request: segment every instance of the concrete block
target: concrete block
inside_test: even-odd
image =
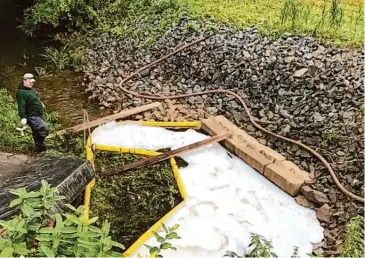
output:
[[[277,161],[277,162],[269,164],[265,167],[264,172],[264,176],[274,183],[287,193],[292,196],[296,196],[300,191],[300,187],[304,184],[305,180],[305,176],[304,171],[295,169],[288,161]]]

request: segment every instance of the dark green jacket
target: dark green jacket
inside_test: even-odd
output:
[[[18,105],[18,111],[19,115],[21,118],[25,118],[34,116],[43,117],[43,112],[44,112],[42,104],[40,98],[36,92],[33,88],[25,88],[21,82],[18,86],[18,91],[16,95],[16,97]]]

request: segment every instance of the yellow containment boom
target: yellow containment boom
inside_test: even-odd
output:
[[[131,245],[123,254],[127,257],[132,256],[136,250],[144,244],[153,234],[152,232],[157,231],[167,219],[171,217],[180,207],[182,207],[187,197],[186,191],[180,176],[178,167],[174,158],[170,158],[170,164],[181,196],[183,201],[175,207],[159,220]],[[93,145],[92,143],[91,136],[89,136],[86,143],[86,157],[90,162],[95,172],[95,151],[100,150],[114,152],[135,154],[149,156],[156,156],[163,153],[152,151],[133,148],[124,148],[113,146],[109,146],[97,144]],[[147,126],[153,126],[173,128],[181,128],[200,129],[201,127],[200,121],[170,122],[140,121],[126,121],[117,123],[119,126],[127,124],[139,124]],[[90,205],[92,190],[95,184],[95,178],[85,187],[84,202],[84,215],[88,220],[89,216]]]

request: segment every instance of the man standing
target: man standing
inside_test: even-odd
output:
[[[42,152],[46,150],[44,143],[45,138],[48,134],[48,128],[46,124],[43,119],[44,106],[39,97],[37,93],[33,88],[35,81],[34,77],[31,73],[26,73],[23,77],[23,82],[19,84],[18,89],[16,96],[17,101],[18,105],[18,112],[21,119],[21,124],[24,125],[28,124],[32,130],[33,137],[36,149],[36,152]]]

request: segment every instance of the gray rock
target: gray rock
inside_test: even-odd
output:
[[[296,71],[295,70],[294,77],[301,77],[309,70],[306,68],[301,68],[303,69],[300,69]]]
[[[328,204],[323,204],[318,210],[316,214],[317,218],[322,222],[329,223],[330,221],[331,215],[330,208]]]
[[[218,113],[218,109],[215,107],[209,107],[205,110],[207,110],[207,112],[213,115],[217,114]]]
[[[301,189],[302,194],[309,200],[316,203],[321,205],[329,202],[328,198],[327,198],[326,194],[323,193],[319,191],[313,189],[308,186],[302,186]]]
[[[314,122],[321,122],[325,120],[325,117],[320,114],[321,113],[316,112],[313,114],[313,118]]]

